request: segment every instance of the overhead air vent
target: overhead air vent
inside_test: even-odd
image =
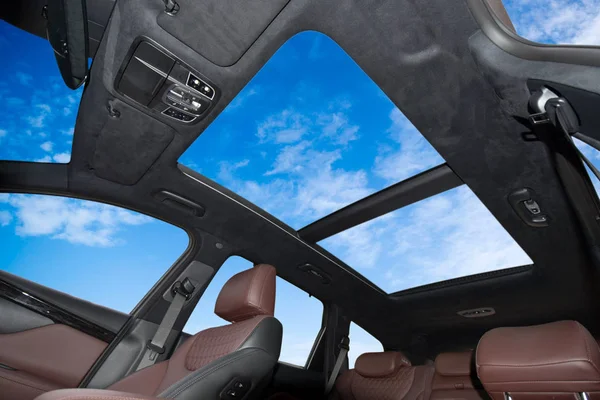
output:
[[[493,308],[489,307],[484,307],[480,308],[472,309],[460,311],[459,310],[458,314],[464,317],[469,318],[474,318],[485,317],[490,316],[495,314],[495,310]]]

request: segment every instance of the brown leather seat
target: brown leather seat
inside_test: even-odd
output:
[[[552,399],[600,398],[600,348],[589,332],[580,323],[573,321],[561,321],[536,326],[509,328],[497,328],[486,333],[480,340],[476,355],[477,371],[480,379],[490,396],[496,400],[505,400],[505,394],[514,400],[529,400],[545,398]]]
[[[342,400],[398,400],[402,399],[411,400],[428,400],[431,387],[431,382],[434,371],[433,366],[421,366],[413,367],[408,359],[400,352],[387,351],[376,353],[364,353],[356,360],[355,369],[346,371],[340,375],[335,384],[336,396]]]
[[[177,399],[217,399],[220,394],[234,379],[247,382],[254,393],[266,384],[279,357],[282,337],[282,326],[274,316],[276,271],[274,267],[262,264],[233,276],[223,287],[217,299],[215,313],[231,323],[226,325],[204,330],[186,340],[174,353],[170,359],[133,373],[109,387],[105,392],[107,398],[118,392],[132,393],[144,396]],[[43,399],[58,399],[85,398],[87,390],[73,389],[47,393]],[[88,390],[89,400],[94,396],[102,397],[102,391]],[[243,398],[253,398],[252,393]]]
[[[454,399],[477,400],[489,399],[487,394],[476,377],[476,372],[474,366],[474,355],[472,351],[467,351],[463,352],[452,352],[442,353],[437,356],[435,362],[435,372],[432,389],[431,400]]]

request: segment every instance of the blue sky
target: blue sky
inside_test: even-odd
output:
[[[304,32],[288,41],[179,160],[254,202],[297,229],[363,197],[443,162],[438,154],[356,64],[329,38],[314,32]],[[189,239],[181,229],[132,212],[105,205],[53,197],[0,194],[0,233],[4,250],[0,255],[0,268],[57,289],[127,313],[185,249]],[[529,259],[466,187],[461,187],[392,213],[319,243],[386,291],[394,291],[458,276],[529,263]],[[69,162],[74,121],[82,90],[71,91],[63,85],[50,48],[46,41],[19,31],[0,21],[0,47],[4,61],[0,66],[0,97],[5,111],[0,118],[0,159],[46,162]],[[554,1],[524,0],[505,3],[519,33],[532,40],[548,43],[600,44],[600,1]],[[303,365],[319,327],[322,307],[320,302],[279,278],[276,315],[285,324],[282,360]],[[185,328],[189,332],[224,323],[211,312],[219,289],[232,274],[250,266],[244,259],[231,258],[219,272]],[[351,360],[364,351],[377,349],[382,346],[353,325]],[[581,146],[594,163],[600,160],[594,151]],[[305,318],[297,318],[300,304]]]

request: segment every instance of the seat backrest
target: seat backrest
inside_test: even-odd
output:
[[[439,354],[436,358],[435,363],[435,374],[433,380],[431,399],[434,400],[453,399],[476,400],[484,400],[489,399],[487,394],[476,377],[475,363],[473,350],[463,352],[448,352]]]
[[[262,264],[233,276],[223,287],[217,299],[215,313],[232,324],[225,325],[204,330],[189,338],[176,350],[170,359],[141,370],[132,374],[110,386],[110,390],[177,399],[217,399],[222,391],[237,390],[237,397],[251,396],[247,394],[266,384],[279,357],[282,337],[282,327],[279,321],[273,317],[275,298],[276,271],[274,267]],[[239,382],[244,387],[235,389],[235,382]]]
[[[495,400],[503,400],[509,397],[514,400],[531,400],[545,398],[557,400],[570,399],[600,398],[600,349],[591,334],[580,324],[574,321],[560,321],[536,326],[494,329],[483,335],[478,345],[476,355],[477,371],[480,379],[490,396]]]
[[[338,377],[335,387],[337,397],[342,400],[369,400],[373,399],[384,400],[428,400],[431,386],[431,382],[434,370],[433,366],[412,366],[409,360],[400,352],[387,351],[383,352],[362,354],[356,361],[355,368],[344,372]]]

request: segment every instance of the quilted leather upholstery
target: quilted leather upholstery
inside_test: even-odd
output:
[[[254,385],[262,381],[271,371],[276,362],[280,352],[282,329],[281,324],[272,316],[274,307],[276,274],[275,268],[264,263],[251,269],[237,274],[226,283],[221,292],[215,308],[233,323],[204,330],[185,341],[173,354],[170,359],[138,371],[111,385],[108,389],[134,393],[149,396],[171,396],[184,399],[201,397],[215,390],[221,391],[235,376],[255,377]],[[248,348],[252,348],[254,364],[249,369],[241,371],[227,357],[232,357],[243,349],[248,353]],[[201,389],[190,389],[193,385]],[[255,364],[262,360],[263,365]],[[239,359],[237,365],[242,365]],[[220,379],[225,381],[220,385]],[[219,379],[214,377],[220,374]]]
[[[369,377],[363,376],[353,369],[346,371],[340,376],[336,382],[336,387],[337,397],[341,400],[369,400],[373,399],[384,400],[423,400],[428,398],[431,386],[431,382],[434,370],[433,366],[419,366],[415,367],[404,364],[400,364],[396,370],[387,376]]]
[[[193,339],[193,343],[187,354],[185,361],[185,366],[189,371],[194,371],[232,352],[241,346],[244,341],[256,327],[266,316],[256,316],[258,317],[236,323],[204,330],[195,335]]]

